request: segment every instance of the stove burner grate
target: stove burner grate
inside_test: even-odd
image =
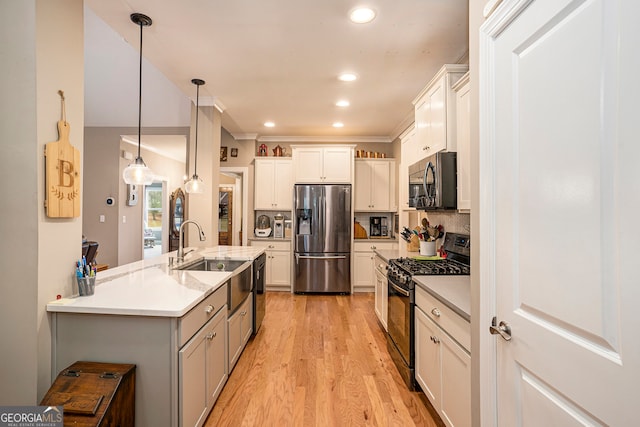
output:
[[[395,262],[393,263],[410,275],[470,275],[470,269],[468,265],[452,260],[445,259],[429,261],[423,260],[417,260],[410,258],[401,258],[393,261]]]

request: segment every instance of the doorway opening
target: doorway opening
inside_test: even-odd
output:
[[[233,208],[233,188],[221,185],[219,192],[219,207],[218,230],[218,244],[222,246],[228,246],[232,244],[234,233]]]
[[[146,259],[154,257],[166,252],[167,241],[165,241],[163,232],[166,228],[167,219],[165,214],[166,210],[166,203],[165,199],[166,189],[166,185],[165,181],[160,181],[144,187],[143,210],[143,258]]]
[[[224,236],[219,236],[219,245],[247,246],[247,236],[244,232],[247,228],[248,215],[247,212],[249,188],[249,176],[247,167],[222,167],[220,170],[220,191],[221,197],[223,191],[229,192],[222,189],[231,189],[231,192],[225,197],[231,197],[231,209],[227,205],[228,213],[228,222],[224,223],[228,227],[230,222],[231,228],[228,238],[227,243],[223,243]],[[223,219],[220,215],[221,211],[219,211],[219,233],[223,227]],[[221,208],[223,202],[220,198]]]

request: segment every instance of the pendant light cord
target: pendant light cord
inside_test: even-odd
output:
[[[142,98],[142,58],[143,28],[143,24],[141,21],[139,25],[140,27],[140,49],[139,72],[139,108],[138,131],[138,153],[137,158],[141,160],[141,120]]]
[[[195,129],[196,127],[195,136],[195,144],[194,165],[194,175],[197,176],[197,158],[198,136],[198,128],[199,106],[199,89],[200,85],[197,85],[196,111],[196,118]]]

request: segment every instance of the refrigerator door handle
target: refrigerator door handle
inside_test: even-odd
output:
[[[296,259],[346,259],[346,256],[310,256],[300,255],[296,254]]]

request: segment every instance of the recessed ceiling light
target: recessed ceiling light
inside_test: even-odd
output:
[[[347,100],[338,100],[335,105],[339,107],[346,107],[350,105],[350,102]]]
[[[370,8],[366,7],[359,7],[351,11],[349,16],[351,21],[358,24],[367,23],[371,22],[375,17],[376,15],[375,11]]]
[[[334,122],[332,126],[336,128],[341,128],[345,125],[343,123],[339,122]]]
[[[264,126],[267,127],[275,127],[275,123],[270,121],[268,121],[264,123]]]
[[[357,75],[355,73],[347,72],[345,73],[343,73],[338,76],[338,79],[345,82],[349,82],[354,81],[357,79]]]

